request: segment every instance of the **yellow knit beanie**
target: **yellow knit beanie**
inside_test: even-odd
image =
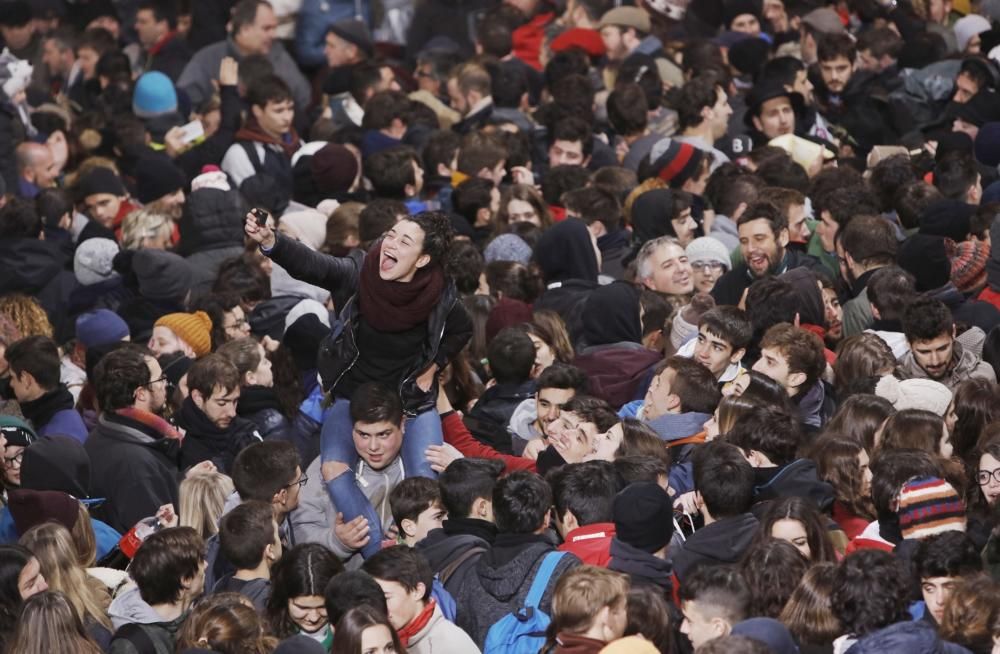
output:
[[[170,329],[190,346],[198,358],[211,352],[211,336],[212,322],[208,314],[202,311],[197,311],[193,313],[172,313],[163,316],[156,321],[154,327],[165,327]]]

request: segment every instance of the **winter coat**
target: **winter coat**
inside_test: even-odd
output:
[[[680,495],[694,489],[693,471],[690,459],[695,443],[687,440],[703,432],[704,423],[710,419],[712,415],[696,412],[688,412],[677,414],[669,413],[647,423],[667,445],[670,449],[671,461],[669,476],[669,486]]]
[[[738,305],[745,291],[755,279],[744,261],[718,279],[711,293],[718,305]],[[823,270],[822,265],[819,260],[811,256],[792,249],[786,249],[784,257],[776,270],[772,271],[775,276],[797,267],[804,267],[814,270]]]
[[[952,365],[944,378],[935,380],[943,384],[953,391],[961,382],[971,378],[985,379],[992,382],[996,382],[996,376],[991,366],[977,357],[972,353],[962,347],[961,343],[954,341],[953,346],[953,354]],[[913,353],[909,351],[898,362],[896,373],[901,379],[925,379],[929,378],[927,374],[915,360]]]
[[[1000,323],[1000,309],[987,302],[969,299],[956,288],[953,283],[949,283],[943,287],[929,292],[928,295],[943,302],[951,310],[955,323],[962,323],[982,329],[985,333],[989,333],[992,329]]]
[[[107,524],[123,534],[141,519],[154,515],[159,507],[169,502],[178,507],[178,450],[176,441],[166,440],[139,423],[117,415],[102,414],[95,429],[91,432],[84,446],[91,460],[92,495],[108,499],[102,508]]]
[[[610,551],[612,540],[615,536],[615,526],[613,522],[597,523],[579,527],[566,534],[564,542],[558,547],[559,551],[569,552],[575,555],[586,565],[592,565],[602,567],[607,567],[611,556]]]
[[[125,588],[113,601],[108,612],[113,624],[117,630],[110,649],[110,654],[174,654],[177,635],[187,613],[170,622],[164,622],[151,606],[142,600],[137,585]],[[131,631],[136,628],[131,625],[136,625],[153,644],[153,650],[141,649],[138,644],[146,640],[141,636],[136,636],[131,639],[126,639],[122,630]]]
[[[585,348],[573,361],[573,365],[581,369],[588,376],[590,393],[606,401],[614,407],[620,407],[631,401],[642,397],[651,379],[653,369],[662,359],[662,354],[648,349],[638,343],[624,342]]]
[[[318,360],[318,366],[324,390],[336,392],[337,385],[361,356],[356,344],[356,332],[361,318],[357,294],[360,281],[360,272],[366,253],[345,257],[334,257],[318,253],[292,239],[278,234],[273,248],[266,255],[283,267],[295,278],[326,289],[351,289],[353,294],[340,308],[339,324],[321,344]],[[472,325],[453,283],[449,283],[428,319],[427,329],[428,339],[414,365],[399,384],[399,392],[407,415],[415,415],[435,408],[437,387],[433,384],[429,391],[423,391],[416,385],[416,376],[434,362],[442,370],[450,359],[459,353],[471,337]]]
[[[470,518],[447,518],[442,527],[429,532],[426,538],[416,544],[415,549],[425,556],[432,569],[438,576],[445,588],[454,596],[462,586],[466,584],[469,574],[475,574],[475,566],[478,560],[492,545],[496,537],[496,528],[494,524],[486,521]]]
[[[58,343],[64,342],[74,337],[75,327],[66,310],[71,295],[78,285],[74,274],[66,268],[68,261],[62,249],[56,243],[28,238],[0,238],[0,261],[3,261],[4,274],[0,275],[0,296],[12,293],[22,293],[36,298],[46,312],[55,331],[54,336]]]
[[[749,512],[740,515],[721,519],[700,529],[685,541],[680,550],[674,553],[672,562],[675,574],[682,585],[688,571],[698,564],[733,564],[741,559],[749,547],[759,527],[759,521]]]
[[[511,435],[507,427],[514,413],[521,403],[534,397],[535,391],[535,382],[530,380],[522,384],[497,384],[487,389],[464,418],[465,423],[474,437],[503,453],[512,454]]]
[[[179,225],[181,237],[177,252],[186,258],[194,270],[194,287],[211,286],[218,275],[219,269],[225,260],[241,254],[243,250],[243,225],[247,209],[238,191],[225,191],[213,188],[201,188],[192,192],[187,199]]]
[[[227,575],[217,581],[211,589],[211,593],[233,592],[241,594],[252,602],[259,614],[265,614],[271,591],[271,583],[269,579],[259,578],[248,580],[237,579],[232,575]]]
[[[913,653],[928,654],[968,654],[969,650],[958,645],[941,640],[933,626],[926,621],[907,621],[893,624],[859,639],[853,646],[848,649],[846,654],[909,654]]]
[[[186,433],[181,447],[180,460],[181,468],[186,469],[204,461],[212,461],[220,471],[229,474],[230,468],[238,453],[250,445],[263,440],[254,423],[238,416],[234,417],[226,429],[219,429],[194,402],[189,396],[185,401],[177,417],[178,424]]]
[[[802,497],[810,500],[821,510],[828,513],[832,511],[835,494],[831,485],[819,479],[815,462],[809,459],[799,459],[786,465],[774,468],[754,468],[755,481],[754,498],[755,504],[786,497]]]
[[[176,33],[172,33],[165,42],[159,45],[155,53],[147,55],[146,66],[146,71],[159,71],[166,75],[175,83],[178,81],[188,61],[193,53],[184,38]]]
[[[628,574],[633,584],[644,584],[654,586],[662,591],[666,597],[670,597],[672,588],[671,577],[672,568],[669,562],[646,551],[637,548],[616,537],[611,540],[610,551],[610,560],[606,567],[610,570]]]
[[[406,651],[410,654],[448,654],[452,653],[473,654],[479,654],[479,649],[467,634],[457,626],[445,618],[439,606],[435,605],[430,621],[424,627],[410,638]]]
[[[283,413],[273,389],[256,386],[249,386],[242,389],[237,408],[238,415],[254,424],[260,437],[265,440],[272,438],[280,440],[294,441],[291,435],[292,425],[287,417]]]
[[[497,537],[492,549],[481,557],[476,564],[474,573],[453,595],[459,610],[456,623],[468,633],[478,646],[482,647],[490,628],[506,615],[522,608],[536,572],[546,554],[554,549],[541,535],[502,534]],[[552,596],[558,579],[567,571],[580,565],[579,559],[571,554],[564,554],[558,563],[539,604],[540,610],[551,616]]]
[[[583,333],[582,316],[585,304],[592,291],[598,287],[598,282],[580,279],[572,279],[564,281],[551,283],[533,305],[533,310],[537,311],[545,309],[555,311],[565,323],[572,343],[577,343],[581,340]]]
[[[221,62],[224,57],[233,57],[239,61],[242,57],[232,40],[228,39],[206,46],[195,53],[188,63],[175,86],[187,93],[193,107],[197,107],[210,98],[214,91],[212,81],[217,79]],[[267,57],[274,69],[274,74],[282,78],[290,88],[296,107],[303,110],[310,105],[311,89],[296,63],[277,39],[272,45]]]

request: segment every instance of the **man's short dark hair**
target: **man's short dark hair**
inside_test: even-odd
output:
[[[761,190],[766,186],[762,179],[731,163],[727,163],[720,166],[710,175],[705,191],[705,198],[711,201],[717,213],[732,218],[740,205],[745,203],[748,207],[757,202]]]
[[[349,67],[347,82],[349,93],[358,104],[364,106],[370,91],[378,86],[382,80],[381,64],[371,61],[362,61]]]
[[[368,382],[359,387],[351,397],[350,414],[352,422],[370,424],[381,422],[388,422],[394,425],[401,426],[403,421],[403,410],[400,398],[396,391],[382,384],[375,382]]]
[[[910,583],[901,563],[892,553],[873,549],[863,549],[849,555],[839,564],[835,573],[831,604],[834,613],[840,621],[844,631],[860,638],[889,625],[911,620],[908,611]]]
[[[372,154],[365,162],[364,169],[365,175],[372,184],[374,194],[380,198],[402,200],[406,199],[406,186],[416,184],[416,173],[412,164],[419,164],[419,160],[415,152],[407,146],[396,146]]]
[[[37,239],[43,230],[43,223],[35,208],[34,204],[30,201],[15,197],[9,199],[4,207],[0,208],[0,238],[5,240],[18,238]]]
[[[145,360],[146,355],[152,358],[152,354],[145,348],[136,344],[126,343],[102,357],[94,369],[93,381],[101,410],[110,413],[133,406],[135,402],[135,392],[141,387],[151,382],[150,370]]]
[[[201,536],[192,527],[173,527],[154,533],[144,540],[135,555],[129,568],[131,576],[138,586],[141,598],[149,605],[172,603],[179,601],[183,587],[183,580],[196,577],[205,555],[205,545]]]
[[[895,232],[891,225],[884,219],[878,216],[867,216],[863,215],[856,217],[849,221],[840,236],[840,241],[843,248],[857,263],[864,266],[889,265],[895,262],[898,246]]]
[[[642,134],[648,125],[648,113],[645,94],[641,86],[635,83],[627,82],[617,85],[614,91],[608,96],[607,103],[608,121],[617,134],[622,135]]]
[[[188,372],[188,385],[191,391],[197,391],[207,400],[217,388],[222,389],[224,395],[240,388],[240,376],[239,371],[234,364],[224,357],[216,353],[212,353],[196,360]]]
[[[789,156],[787,157],[775,157],[767,159],[758,165],[755,174],[761,178],[768,186],[795,191],[804,194],[808,192],[809,184],[809,178],[804,168]],[[770,196],[768,188],[761,194],[773,201]]]
[[[480,178],[468,178],[454,188],[452,195],[452,202],[455,212],[464,218],[471,226],[475,225],[480,209],[490,209],[493,199],[493,191],[495,187],[491,180]]]
[[[902,39],[896,31],[887,27],[871,29],[861,33],[857,42],[858,51],[869,50],[872,56],[878,59],[887,55],[894,60],[898,58],[904,44]]]
[[[781,57],[776,57],[766,62],[760,71],[758,78],[758,83],[762,80],[775,81],[787,87],[793,87],[797,76],[800,71],[806,70],[806,66],[802,60],[791,56],[783,56]]]
[[[530,375],[535,359],[535,352],[534,345],[530,338],[525,332],[514,327],[508,327],[501,330],[488,345],[487,356],[491,371],[497,384],[522,384],[530,379]]]
[[[495,486],[504,469],[503,462],[492,459],[461,458],[451,463],[439,476],[438,481],[442,503],[450,519],[464,518],[470,515],[473,505],[477,499],[486,499],[492,501]]]
[[[983,570],[983,561],[977,546],[964,531],[948,531],[920,540],[913,558],[914,570],[918,580],[940,577],[963,577]]]
[[[567,192],[562,199],[566,210],[583,220],[588,226],[596,222],[601,222],[609,233],[618,229],[621,222],[621,204],[612,192],[599,186],[589,186]]]
[[[491,87],[491,93],[495,107],[516,109],[520,108],[521,101],[524,95],[529,92],[529,85],[527,75],[524,68],[519,65],[502,64],[497,66],[492,76]]]
[[[976,83],[979,91],[995,87],[996,83],[991,68],[993,64],[983,59],[981,55],[979,56],[969,56],[963,59],[958,74],[965,74]]]
[[[581,527],[599,523],[613,522],[612,506],[615,496],[620,489],[616,473],[611,463],[604,461],[591,461],[582,463],[564,465],[552,471],[547,477],[552,493],[557,515],[561,518],[568,511],[574,516]]]
[[[748,415],[741,417],[726,435],[726,441],[740,448],[747,456],[752,451],[757,451],[765,455],[774,465],[781,466],[793,461],[801,441],[801,433],[796,419],[781,409],[762,405]]]
[[[499,136],[475,132],[471,132],[462,138],[459,149],[456,164],[457,170],[471,176],[475,176],[482,170],[492,170],[507,159],[507,154],[504,144]]]
[[[817,45],[817,59],[819,62],[830,61],[843,57],[853,64],[856,58],[856,46],[853,38],[845,34],[829,34],[821,36]]]
[[[661,371],[669,368],[675,373],[670,385],[670,393],[678,395],[681,412],[692,412],[709,414],[714,412],[721,398],[718,382],[709,369],[689,358],[675,355],[665,360],[656,370]]]
[[[589,173],[585,167],[578,165],[560,165],[551,168],[542,181],[541,188],[544,201],[549,205],[562,206],[562,198],[568,192],[585,187],[589,181]]]
[[[699,492],[706,507],[714,519],[736,516],[747,512],[753,503],[754,489],[754,470],[737,447],[727,442],[716,440],[704,444],[695,449],[692,458],[695,489]]]
[[[552,364],[541,373],[536,381],[536,390],[540,391],[546,388],[554,388],[566,390],[573,390],[577,393],[583,393],[587,392],[589,382],[584,372],[575,366],[556,362]]]
[[[425,591],[422,599],[426,601],[430,597],[434,578],[434,574],[426,558],[416,550],[404,545],[396,545],[379,551],[366,560],[363,566],[364,571],[374,578],[386,581],[399,583],[408,593],[417,589],[419,584],[423,584]]]
[[[782,230],[788,228],[787,216],[775,205],[767,201],[758,201],[748,207],[747,209],[737,221],[737,225],[743,225],[756,220],[763,219],[767,221],[771,229],[776,238]]]
[[[580,142],[582,147],[582,153],[584,158],[589,157],[593,150],[593,134],[590,124],[580,118],[572,116],[558,122],[550,132],[549,144],[551,145],[557,141],[574,142]]]
[[[888,212],[892,210],[894,205],[894,199],[900,189],[918,179],[916,170],[910,157],[904,153],[888,157],[878,162],[875,167],[871,169],[871,174],[868,180],[868,185],[878,200],[881,212]]]
[[[49,392],[54,389],[60,384],[60,357],[58,347],[51,338],[44,336],[29,336],[9,345],[4,355],[12,373],[19,376],[25,372],[29,373],[41,388]]]
[[[956,200],[965,201],[969,189],[974,186],[980,177],[976,161],[970,153],[956,151],[947,153],[937,162],[934,172],[934,185],[945,198]]]
[[[679,125],[681,129],[698,126],[703,122],[702,111],[706,108],[711,108],[716,105],[720,88],[717,80],[712,76],[696,76],[674,92],[670,98],[670,102],[678,114]]]
[[[537,474],[525,471],[516,471],[500,480],[496,485],[493,492],[493,507],[496,524],[499,532],[506,534],[533,534],[544,525],[546,515],[552,505],[552,493],[547,483]]]
[[[954,319],[952,313],[944,303],[939,300],[928,297],[918,297],[907,306],[902,315],[902,326],[903,332],[909,342],[928,341],[946,334],[951,336],[954,326]]]
[[[613,465],[616,473],[621,480],[621,487],[637,482],[646,481],[660,484],[661,478],[667,478],[669,473],[669,465],[667,460],[654,456],[632,455],[614,457]]]
[[[441,501],[438,481],[425,477],[408,477],[395,486],[389,495],[390,510],[396,525],[400,526],[404,519],[416,521],[420,514]]]
[[[373,94],[364,105],[364,113],[362,128],[366,130],[379,130],[389,128],[395,119],[399,119],[404,125],[409,123],[410,101],[408,97],[400,91],[387,90]]]
[[[246,98],[248,105],[264,108],[270,103],[278,103],[294,99],[289,86],[281,77],[272,74],[253,81],[246,90]]]
[[[699,320],[698,325],[699,329],[704,327],[708,333],[727,342],[732,348],[734,352],[747,347],[750,343],[753,335],[753,329],[750,321],[745,311],[730,305],[715,306],[703,314]]]
[[[903,313],[916,296],[915,281],[914,276],[896,265],[879,268],[870,278],[866,288],[868,295],[869,302],[877,308],[882,320],[901,320]]]
[[[358,228],[361,247],[367,250],[373,242],[377,240],[395,224],[400,216],[405,216],[409,215],[406,205],[398,200],[382,199],[375,199],[364,207],[359,216],[359,224]]]
[[[362,606],[368,606],[388,616],[388,611],[384,592],[374,579],[366,572],[362,570],[347,570],[331,578],[327,584],[324,594],[328,620],[332,624],[339,622],[341,617],[351,609]]]
[[[251,25],[255,22],[258,10],[260,6],[272,7],[268,0],[241,0],[234,5],[231,14],[230,25],[233,36],[238,35],[244,27]]]
[[[144,0],[138,5],[137,10],[147,10],[152,12],[156,22],[161,22],[166,21],[170,30],[176,29],[178,12],[177,11],[176,3],[168,0]]]
[[[513,46],[512,30],[508,24],[487,13],[476,25],[476,41],[482,49],[484,54],[498,59],[502,59],[511,53]]]
[[[929,206],[939,200],[943,199],[943,195],[936,187],[921,180],[915,180],[900,187],[894,195],[892,206],[895,210],[904,229],[914,229],[919,227],[919,220]]]
[[[826,362],[823,342],[813,333],[789,324],[785,323],[773,326],[766,332],[759,347],[777,349],[787,361],[789,372],[794,373],[800,372],[806,375],[805,381],[799,388],[801,392],[805,392],[819,380],[825,370]]]
[[[241,451],[236,457],[230,471],[234,486],[243,501],[258,500],[270,503],[275,495],[296,480],[296,469],[300,467],[300,459],[298,451],[291,442],[278,440],[267,440],[262,442],[252,444]]]
[[[594,424],[600,432],[605,432],[620,421],[614,410],[608,402],[599,398],[580,394],[576,394],[562,406],[562,411],[572,413],[579,417],[582,422],[588,422]]]
[[[731,626],[749,617],[752,598],[751,592],[743,576],[737,568],[729,566],[703,564],[694,568],[686,577],[680,589],[680,598],[682,602],[693,601],[702,606],[712,607],[713,613],[718,612]]]
[[[76,45],[76,51],[83,49],[89,49],[94,51],[99,57],[108,52],[114,51],[118,45],[112,34],[107,29],[96,27],[85,30]]]
[[[438,166],[444,164],[449,170],[453,168],[461,140],[460,136],[452,130],[437,130],[431,133],[422,151],[423,169],[430,175],[438,175]]]
[[[819,194],[813,202],[814,212],[818,215],[825,211],[829,213],[831,218],[841,227],[845,227],[856,215],[878,215],[880,211],[877,200],[869,190],[862,185],[855,185],[835,188],[826,193]]]
[[[250,500],[244,502],[223,516],[219,524],[219,539],[221,551],[225,558],[239,570],[253,570],[260,564],[265,555],[266,547],[275,543],[274,513],[270,503],[258,500]]]

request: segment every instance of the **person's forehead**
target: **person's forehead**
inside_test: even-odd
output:
[[[754,235],[762,233],[772,234],[773,231],[768,220],[764,218],[760,218],[741,223],[738,227],[738,231],[741,235],[745,232],[748,234]]]
[[[760,113],[762,114],[791,106],[791,102],[788,96],[781,96],[769,99],[762,103]]]
[[[655,253],[658,260],[661,264],[670,261],[679,259],[686,256],[685,250],[675,243],[666,243],[655,250]]]

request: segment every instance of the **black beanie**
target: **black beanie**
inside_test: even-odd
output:
[[[757,17],[763,28],[761,3],[754,0],[725,0],[723,6],[723,20],[725,28],[728,30],[733,22],[738,16],[746,14],[751,14]]]
[[[947,253],[944,237],[917,233],[909,237],[900,247],[897,258],[900,266],[915,277],[916,291],[920,293],[940,288],[949,283],[951,275],[951,263]]]
[[[968,238],[971,227],[971,219],[975,210],[974,206],[957,200],[947,199],[940,199],[930,204],[919,217],[919,233],[925,235],[946,237],[958,242],[964,241]]]
[[[674,528],[672,499],[662,487],[653,482],[635,482],[617,494],[613,503],[613,516],[617,538],[629,545],[653,554],[665,547],[671,540]]]
[[[97,166],[85,175],[80,181],[77,186],[79,198],[82,200],[91,195],[107,193],[120,197],[128,194],[121,180],[113,170],[103,166]]]
[[[183,174],[167,157],[159,155],[144,156],[139,160],[136,169],[137,199],[145,205],[186,187],[186,180]]]

